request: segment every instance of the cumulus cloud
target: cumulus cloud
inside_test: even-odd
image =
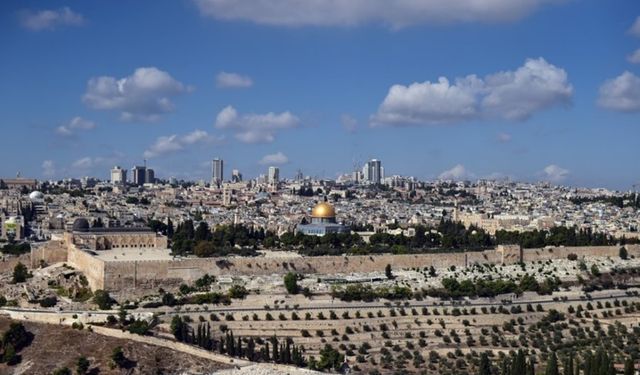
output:
[[[600,86],[599,93],[598,104],[605,109],[622,112],[636,112],[640,111],[640,78],[632,73],[626,71],[617,77],[606,81]]]
[[[239,114],[235,108],[231,106],[227,106],[218,113],[215,123],[215,127],[219,129],[230,129],[235,131],[235,137],[240,141],[244,143],[269,143],[274,141],[276,132],[285,129],[294,128],[298,126],[300,122],[299,118],[288,111],[277,114],[272,112],[264,114]]]
[[[265,25],[288,26],[354,26],[371,23],[379,23],[397,28],[418,24],[437,24],[479,22],[508,22],[517,20],[533,12],[543,5],[562,2],[565,0],[486,0],[482,1],[472,0],[450,0],[446,1],[428,0],[309,0],[305,1],[293,0],[246,0],[242,1],[232,0],[193,0],[202,14],[220,20],[243,20]]]
[[[119,79],[108,76],[93,77],[88,82],[86,92],[83,97],[83,103],[94,109],[116,111],[120,113],[120,118],[125,121],[153,121],[158,120],[160,116],[174,110],[173,97],[191,90],[191,88],[173,78],[170,74],[155,67],[140,67],[132,75]]]
[[[216,81],[217,87],[224,88],[247,88],[253,86],[253,80],[248,76],[235,73],[224,72],[220,72],[216,77]]]
[[[640,64],[640,49],[637,49],[637,50],[627,57],[628,62],[635,64]]]
[[[633,24],[628,31],[629,34],[640,38],[640,16],[638,16],[635,20]]]
[[[56,170],[54,161],[50,160],[44,160],[41,167],[42,167],[42,175],[46,177],[51,177],[55,175],[56,174]]]
[[[500,143],[507,143],[511,141],[512,137],[510,134],[506,133],[498,133],[497,138]]]
[[[512,121],[526,120],[536,112],[556,106],[569,104],[574,90],[564,70],[549,63],[542,58],[526,60],[523,66],[514,71],[499,72],[482,78],[472,75],[450,81],[444,77],[440,77],[437,82],[414,83],[408,86],[397,84],[392,86],[376,114],[371,117],[371,125],[414,125],[447,124],[479,119],[496,118]]]
[[[277,153],[265,155],[259,162],[259,164],[264,165],[280,165],[288,163],[289,159],[288,158],[285,154],[281,152],[277,152]]]
[[[56,10],[41,10],[37,11],[27,10],[20,12],[20,21],[22,26],[27,29],[32,31],[53,30],[61,26],[80,26],[85,24],[85,19],[81,14],[74,12],[69,7],[64,7]]]
[[[97,163],[90,157],[84,157],[82,158],[77,160],[72,163],[71,167],[75,169],[84,170],[86,170],[91,168]]]
[[[358,121],[353,117],[347,114],[343,114],[341,117],[341,123],[345,130],[350,133],[354,133],[357,129],[358,125]]]
[[[74,134],[78,130],[91,130],[95,128],[96,124],[89,120],[84,119],[78,116],[76,116],[66,124],[60,126],[56,128],[56,133],[63,136],[70,136]]]
[[[209,134],[205,131],[197,129],[192,132],[185,135],[179,136],[175,134],[168,136],[162,136],[157,138],[154,144],[144,151],[144,158],[152,158],[185,150],[189,146],[200,144],[210,144],[222,141],[222,137],[216,137]]]
[[[70,168],[63,169],[63,173],[88,173],[98,171],[104,172],[106,168],[110,167],[122,161],[125,155],[122,152],[114,151],[109,154],[102,156],[93,157],[87,156],[76,160],[71,163]]]
[[[439,179],[444,180],[461,180],[469,178],[473,176],[473,174],[466,170],[466,168],[461,164],[457,164],[452,168],[448,170],[442,172],[438,177]]]
[[[542,172],[545,179],[551,182],[557,183],[562,181],[566,179],[570,172],[569,170],[562,168],[555,164],[551,164],[544,168]]]

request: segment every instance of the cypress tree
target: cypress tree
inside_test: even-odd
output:
[[[564,375],[573,375],[573,353],[570,353],[566,359],[565,362],[563,372]]]
[[[272,358],[274,362],[278,362],[279,358],[278,343],[276,336],[274,335],[271,340],[272,342],[273,347],[273,351]]]
[[[634,362],[632,358],[631,357],[627,357],[625,361],[624,374],[625,375],[634,375]]]
[[[552,352],[550,357],[547,363],[546,372],[545,370],[545,375],[559,375],[558,369],[557,358],[555,352]]]
[[[253,361],[255,356],[255,343],[252,337],[250,337],[248,342],[247,345],[247,351],[246,356],[249,360]]]
[[[479,375],[491,375],[491,364],[487,353],[484,351],[481,355],[479,369]]]
[[[263,360],[268,361],[270,361],[270,351],[269,344],[270,343],[266,342],[264,348],[265,349],[265,353],[263,357]]]

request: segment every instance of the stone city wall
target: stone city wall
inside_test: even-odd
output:
[[[517,246],[498,246],[497,249],[478,252],[393,255],[334,256],[279,258],[256,257],[252,258],[188,258],[164,261],[105,262],[104,285],[107,290],[150,289],[178,287],[182,282],[190,283],[207,273],[216,276],[260,275],[283,274],[289,272],[334,274],[358,272],[382,272],[388,263],[394,269],[423,268],[432,266],[440,268],[453,266],[463,267],[473,264],[513,264],[522,260],[527,261],[566,258],[568,254],[574,253],[580,257],[589,256],[605,256],[618,257],[620,246],[588,247],[560,247],[540,249],[521,249]],[[630,255],[640,256],[640,246],[626,246]]]
[[[30,260],[31,268],[36,268],[40,266],[42,262],[49,265],[60,262],[67,262],[67,247],[64,241],[60,240],[52,240],[40,246],[32,246]]]
[[[533,249],[523,249],[523,261],[528,262],[553,259],[566,259],[569,254],[576,254],[579,258],[589,256],[618,257],[621,246],[585,246],[581,247],[552,247]],[[624,245],[630,256],[640,257],[640,245]]]
[[[103,261],[70,245],[66,259],[59,243],[32,251],[31,266],[37,266],[41,258],[48,263],[56,261],[64,261],[84,272],[92,289],[104,289],[112,291],[138,291],[176,288],[183,283],[190,283],[206,274],[218,276],[262,275],[283,274],[288,272],[328,274],[346,274],[356,272],[382,272],[388,263],[394,269],[426,268],[431,267],[440,268],[453,266],[462,267],[474,264],[512,264],[522,261],[526,262],[553,259],[565,259],[572,252],[579,257],[592,256],[618,257],[620,246],[578,247],[552,247],[540,249],[522,249],[518,246],[499,246],[495,249],[475,252],[390,255],[332,256],[279,258],[257,257],[191,258],[178,258],[167,261]],[[626,245],[630,256],[640,256],[640,245]]]
[[[78,249],[71,245],[68,249],[68,261],[70,265],[82,271],[85,275],[92,290],[101,289],[105,289],[104,277],[105,273],[105,262],[84,251]]]

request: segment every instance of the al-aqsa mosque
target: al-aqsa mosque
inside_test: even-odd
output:
[[[313,209],[311,215],[311,224],[299,224],[297,227],[297,232],[307,235],[323,236],[329,233],[349,233],[351,229],[341,224],[337,223],[335,210],[333,206],[326,202],[319,202]]]

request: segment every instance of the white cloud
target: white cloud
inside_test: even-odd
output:
[[[220,72],[216,77],[216,83],[218,87],[223,88],[247,88],[253,86],[253,80],[248,76],[235,73],[224,72]]]
[[[635,64],[640,64],[640,49],[637,49],[637,50],[627,57],[628,62]]]
[[[55,175],[56,174],[56,170],[54,161],[50,160],[44,160],[42,164],[42,175],[46,177],[51,177]]]
[[[638,16],[635,20],[633,24],[628,31],[629,34],[634,36],[636,37],[640,37],[640,16]]]
[[[91,157],[84,157],[82,158],[77,160],[72,163],[72,168],[82,170],[86,170],[91,168],[94,166],[95,162]]]
[[[543,173],[544,178],[551,182],[557,183],[562,181],[566,179],[570,172],[569,170],[562,168],[554,164],[551,164],[544,168]]]
[[[610,110],[624,112],[635,112],[640,111],[640,78],[632,73],[626,71],[619,76],[613,79],[608,80],[603,83],[599,90],[598,104],[602,107]]]
[[[56,133],[63,136],[69,136],[73,135],[75,130],[91,130],[95,128],[96,124],[89,120],[84,119],[78,116],[77,116],[70,120],[68,124],[62,125],[56,128]]]
[[[438,177],[439,179],[444,180],[461,180],[469,178],[473,176],[473,174],[467,171],[465,167],[461,164],[457,164],[452,168],[448,170],[442,172]]]
[[[357,129],[358,125],[358,121],[353,117],[347,114],[343,114],[341,117],[341,123],[345,130],[350,133],[354,133]]]
[[[179,136],[175,134],[168,136],[162,136],[157,138],[155,143],[144,151],[144,158],[152,158],[156,157],[181,151],[192,145],[201,144],[209,144],[222,141],[222,137],[216,137],[209,134],[205,131],[197,129],[192,132],[182,136]]]
[[[266,25],[289,26],[354,26],[370,23],[379,23],[397,28],[418,24],[437,24],[479,22],[487,23],[494,22],[510,22],[521,18],[533,12],[542,5],[561,2],[565,0],[450,0],[446,1],[430,0],[303,0],[242,0],[194,0],[201,13],[206,16],[221,20],[243,20]]]
[[[510,134],[506,133],[499,133],[497,136],[498,141],[502,143],[507,143],[511,141],[512,137]]]
[[[446,77],[440,77],[437,82],[426,81],[405,86],[397,84],[392,86],[377,113],[371,117],[371,125],[413,125],[446,124],[489,118],[498,118],[513,121],[526,120],[535,113],[559,105],[567,105],[571,100],[573,89],[564,70],[546,62],[543,58],[526,60],[523,66],[514,71],[499,72],[482,78],[472,75],[456,79],[452,84]]]
[[[20,13],[20,22],[23,27],[32,31],[53,30],[60,26],[80,26],[85,24],[85,19],[81,14],[73,12],[70,8],[65,7],[55,10],[46,10],[34,11],[26,10]]]
[[[171,99],[179,94],[190,91],[192,89],[173,78],[170,74],[155,67],[142,67],[135,70],[133,74],[124,78],[118,79],[108,76],[93,77],[88,82],[86,92],[83,97],[84,103],[94,109],[119,111],[122,121],[154,121],[159,119],[161,115],[173,111],[174,105]]]
[[[71,173],[85,173],[96,172],[96,171],[104,173],[107,168],[119,163],[123,160],[124,154],[114,150],[111,154],[105,156],[91,157],[87,156],[76,160],[70,164]],[[68,169],[63,169],[64,173],[68,172]]]
[[[288,111],[277,114],[272,112],[264,114],[239,114],[235,108],[231,106],[227,106],[219,112],[216,118],[215,127],[221,129],[231,129],[235,131],[236,138],[242,142],[247,143],[269,143],[274,141],[276,132],[285,129],[293,128],[298,126],[300,122],[299,118]]]
[[[277,152],[277,153],[265,155],[259,162],[259,164],[264,165],[280,165],[288,163],[289,160],[287,156],[281,152]]]

